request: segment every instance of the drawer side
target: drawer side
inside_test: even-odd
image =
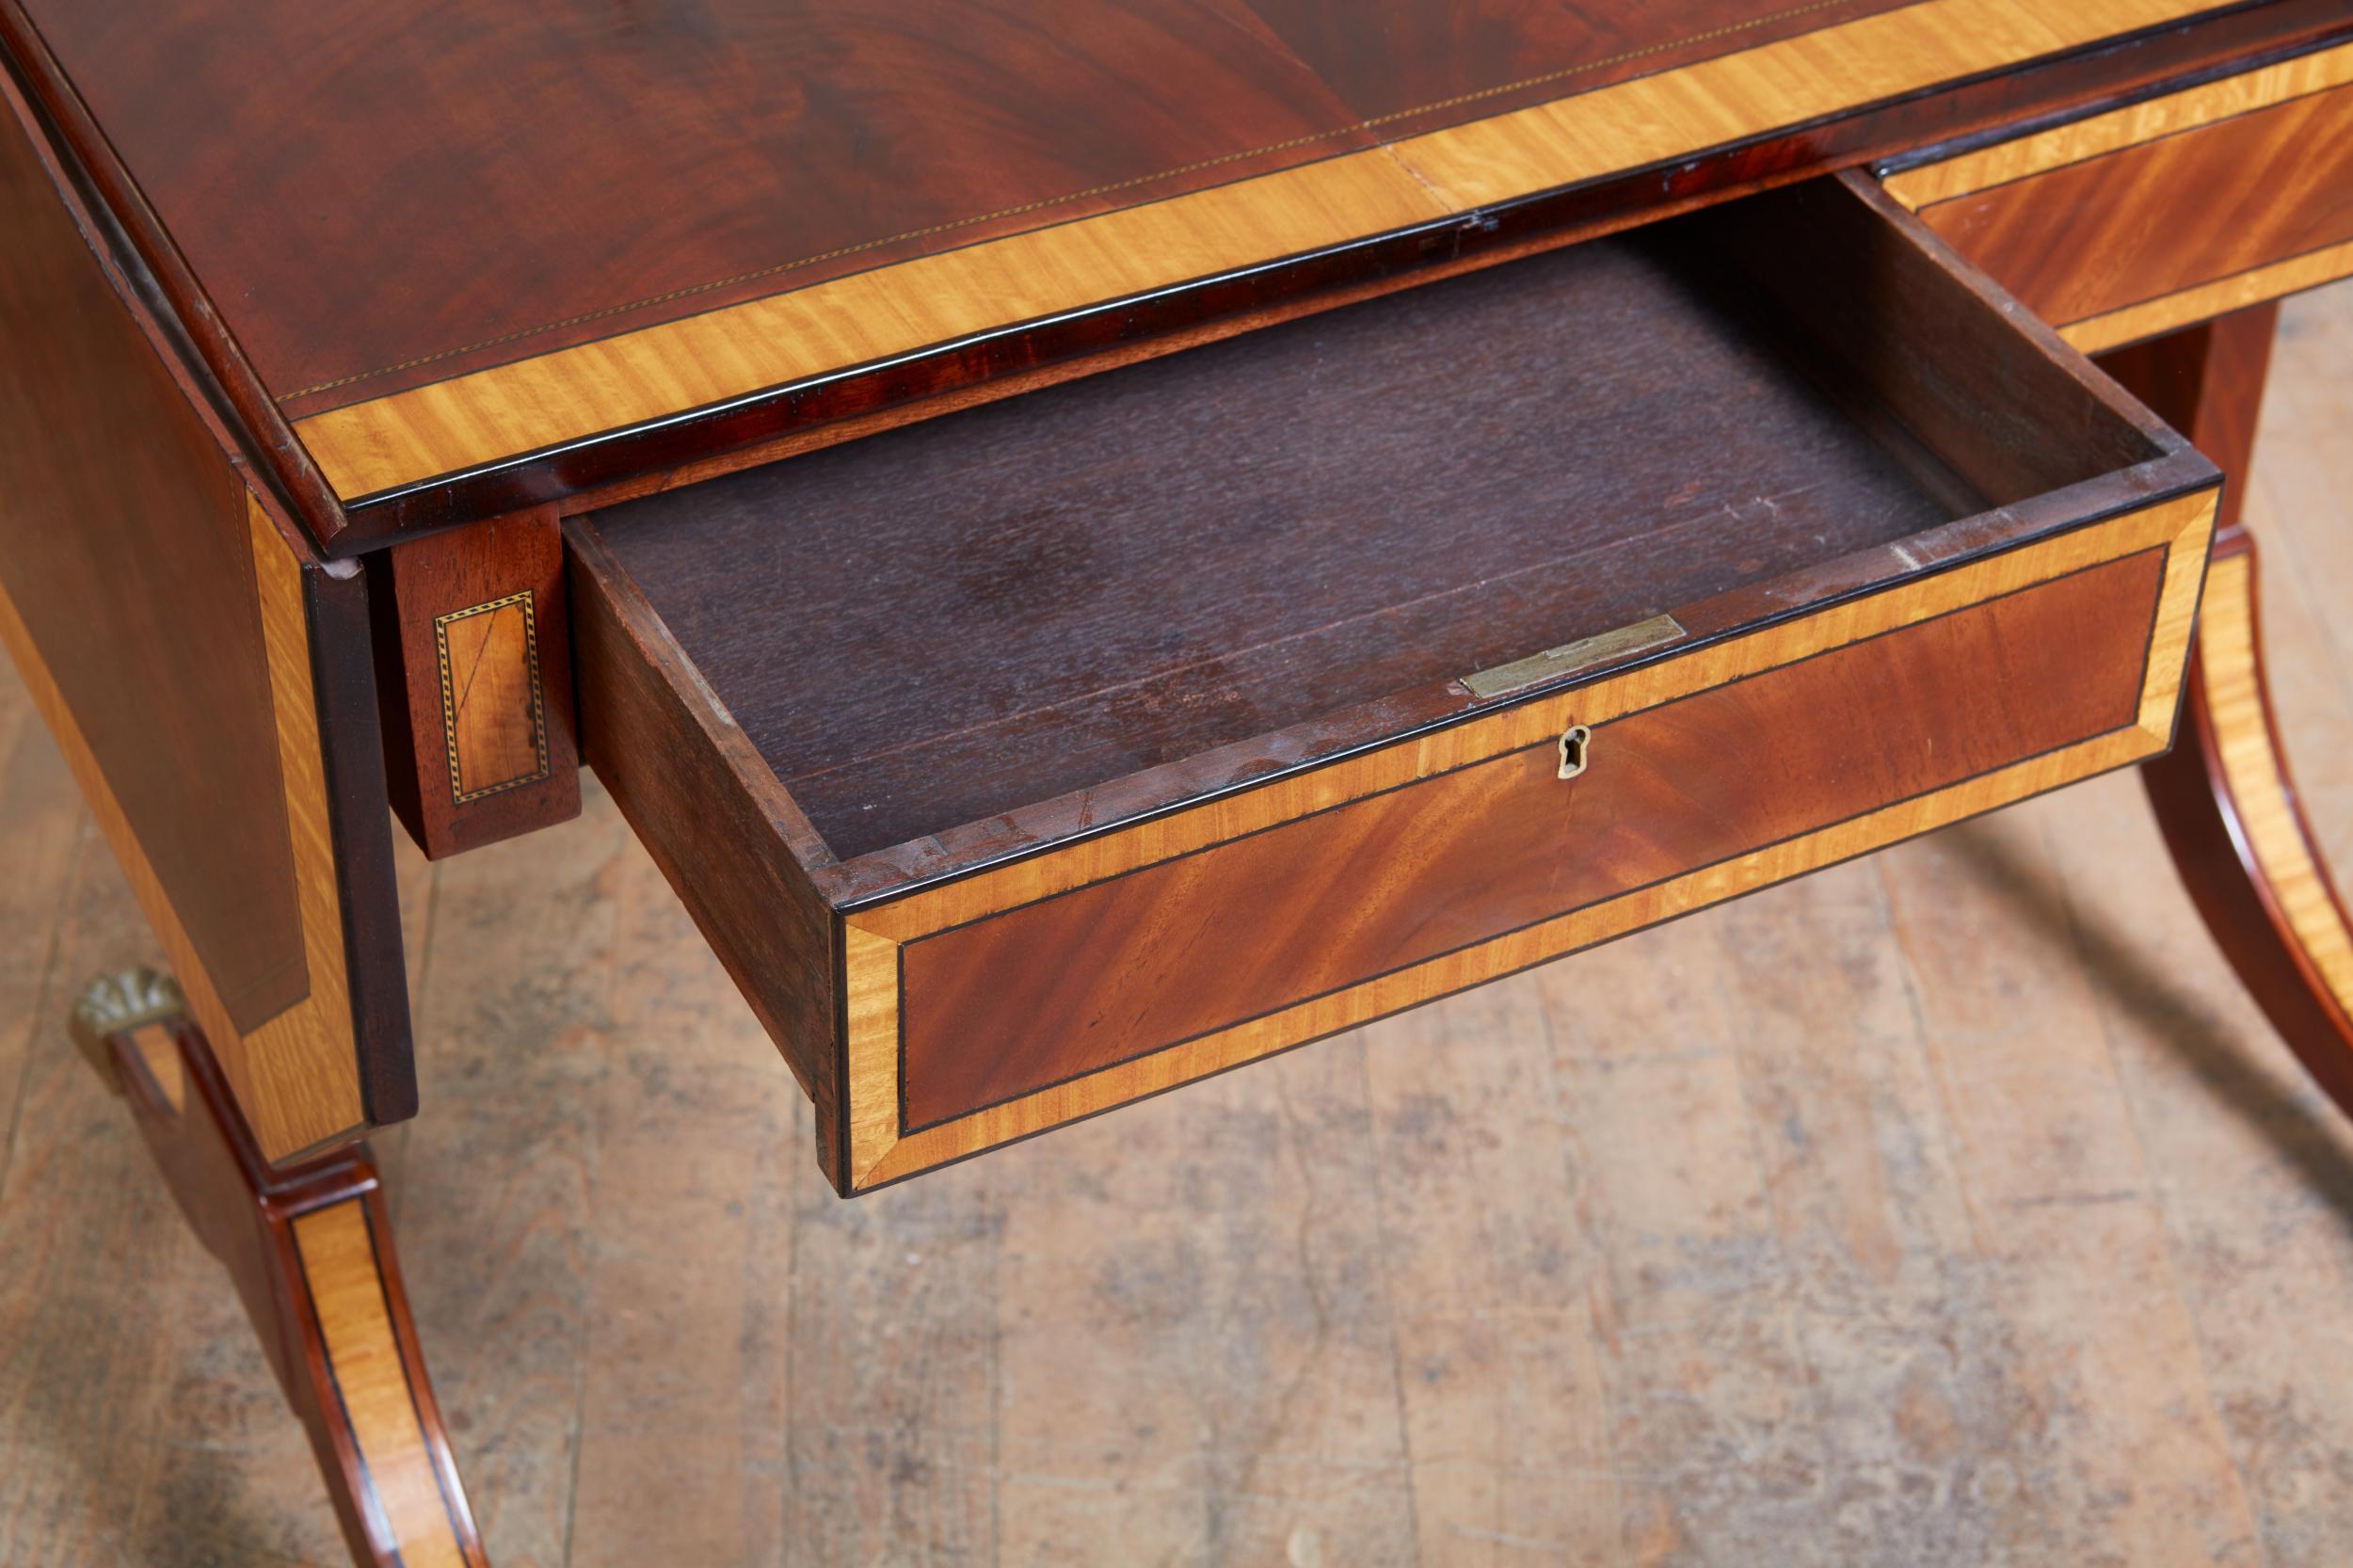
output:
[[[591,527],[578,520],[566,524],[568,591],[572,607],[575,663],[582,689],[596,695],[581,711],[581,754],[614,798],[779,1048],[815,1109],[821,1167],[839,1184],[842,1155],[839,1136],[835,961],[830,915],[799,856],[825,857],[812,831]]]

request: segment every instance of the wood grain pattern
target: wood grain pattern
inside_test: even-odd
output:
[[[2167,503],[1699,652],[1293,780],[910,897],[850,917],[847,928],[870,937],[844,951],[851,1187],[876,1185],[1372,1018],[2161,750],[2169,740],[2214,509],[2211,494]],[[2137,710],[2129,726],[1740,856],[1247,1021],[1224,1031],[893,1140],[877,1102],[898,1107],[905,1022],[896,948],[920,936],[1091,883],[1465,763],[1545,743],[1572,720],[1597,728],[1685,693],[1759,672],[2098,563],[2161,547],[2168,560]],[[1313,803],[1295,793],[1298,784],[1326,786]]]
[[[830,852],[594,532],[576,519],[565,525],[582,689],[584,756],[646,843],[778,1046],[802,1088],[825,1112],[818,1117],[819,1160],[830,1172],[840,1168],[838,1096],[840,1078],[832,1049],[836,938],[828,903],[813,883],[809,868],[830,863]]]
[[[1006,321],[1042,317],[1096,300],[1141,294],[1251,261],[1311,250],[1445,216],[1445,208],[1386,152],[1374,150],[931,256],[609,338],[310,416],[298,422],[301,439],[347,499],[376,493],[509,456],[969,335]]]
[[[62,173],[60,189],[127,298],[134,298],[143,325],[174,361],[174,375],[189,396],[199,400],[223,448],[240,456],[256,480],[322,547],[344,531],[349,520],[290,426],[134,175],[125,168],[106,130],[97,123],[20,0],[0,0],[0,53],[8,67],[0,76],[0,95]]]
[[[363,1152],[346,1151],[278,1172],[265,1163],[204,1041],[184,1018],[170,1018],[110,1039],[132,1112],[171,1194],[199,1240],[226,1268],[289,1402],[308,1432],[348,1546],[360,1568],[486,1568],[486,1560],[449,1450],[392,1250],[389,1219],[374,1167]],[[158,1059],[175,1059],[180,1097],[148,1065]]]
[[[2275,300],[2353,275],[2353,243],[2330,247],[2249,270],[2157,299],[2120,309],[2067,327],[2061,335],[2086,352],[2100,352]]]
[[[248,1030],[297,1001],[308,989],[280,776],[265,632],[257,605],[248,490],[108,280],[32,140],[10,114],[0,121],[0,312],[9,350],[0,362],[0,591],[13,606],[21,650],[38,650],[148,854],[237,1030]],[[187,781],[200,776],[239,809],[199,814]]]
[[[2046,320],[2065,326],[2283,261],[2353,243],[2353,97],[2348,87],[2323,91],[1927,208],[1923,221],[2000,280]]]
[[[2106,357],[2105,368],[2193,434],[2236,479],[2208,582],[2177,748],[2143,770],[2143,779],[2179,876],[2240,979],[2315,1080],[2342,1108],[2353,1104],[2353,932],[2289,769],[2265,673],[2254,542],[2240,521],[2279,311],[2265,305]]]
[[[1971,483],[1859,432],[1846,377],[1804,371],[1781,353],[1777,317],[1749,306],[1710,269],[1722,247],[1655,229],[1594,242],[776,465],[596,514],[595,529],[836,856],[850,861],[1087,792],[1094,822],[1121,809],[1106,782],[1237,744],[1256,770],[1279,754],[1256,740],[1515,659],[1530,651],[1926,532],[1993,504]],[[2065,391],[2018,380],[2016,403],[2041,411],[2042,468],[2030,489],[2054,489],[2132,456],[2096,436],[2057,438]],[[1740,552],[1710,548],[1728,520],[1738,520]],[[1888,311],[1921,320],[1927,303],[1889,301]]]
[[[1048,0],[1015,14],[960,0],[926,0],[884,17],[842,1],[702,0],[691,12],[628,13],[589,0],[560,0],[531,15],[460,18],[424,1],[286,0],[151,8],[32,0],[26,6],[221,299],[269,301],[235,313],[259,367],[278,395],[295,403],[404,384],[841,274],[1368,145],[1356,118],[1242,3]],[[1776,0],[1677,0],[1679,13],[1784,9]],[[265,205],[285,213],[274,240],[232,215]],[[241,91],[263,72],[279,81],[267,103]]]
[[[533,598],[528,590],[435,617],[444,727],[449,736],[448,758],[452,798],[458,805],[549,776],[545,710]]]
[[[2280,317],[2280,305],[2267,303],[2203,324],[2199,328],[2140,343],[2099,356],[2097,365],[2177,431],[2186,434],[2226,476],[2217,520],[2217,543],[2239,532],[2249,490],[2257,427]]]
[[[419,1039],[433,1112],[377,1140],[412,1304],[492,1558],[555,1568],[630,1568],[652,1560],[857,1568],[923,1555],[977,1568],[1093,1568],[1133,1560],[1449,1568],[1690,1560],[1798,1568],[1988,1560],[2342,1568],[2353,1494],[2328,1481],[2353,1443],[2353,1126],[2313,1089],[2182,896],[2136,777],[2101,777],[846,1204],[809,1167],[810,1114],[731,982],[595,780],[577,825],[437,864],[400,845],[417,961]],[[234,1300],[171,1209],[120,1106],[57,1037],[58,989],[144,947],[144,923],[11,672],[0,669],[0,1108],[21,1096],[0,1203],[0,1558],[175,1568],[343,1560],[313,1465]],[[2353,854],[2353,698],[2332,652],[2353,566],[2336,499],[2353,491],[2353,287],[2287,303],[2249,517],[2266,547],[2265,651],[2305,806],[2327,855]]]
[[[2250,71],[2233,72],[2180,91],[2160,94],[2115,110],[2073,120],[2032,135],[2006,139],[1965,152],[1919,163],[1899,163],[1881,181],[1891,195],[1913,211],[2228,120],[2330,88],[2353,84],[2353,44],[2320,48]]]
[[[288,783],[286,830],[291,843],[307,990],[301,1000],[241,1032],[181,920],[174,897],[149,860],[138,832],[115,796],[110,780],[81,732],[76,711],[56,684],[12,602],[0,592],[0,646],[7,646],[135,888],[200,1022],[222,1032],[222,1068],[270,1159],[282,1160],[363,1133],[373,1123],[370,1098],[364,1094],[348,977],[344,904],[311,682],[310,645],[299,568],[283,535],[256,506],[250,545],[270,656],[276,733],[271,747]],[[405,1015],[384,1020],[405,1038]]]
[[[11,493],[0,506],[0,631],[133,881],[269,1160],[285,1160],[414,1113],[415,1093],[374,710],[364,585],[351,569],[324,567],[276,503],[253,491],[237,448],[144,296],[130,290],[58,152],[25,131],[12,92],[0,149],[9,218],[0,300],[16,346],[0,376],[0,442],[12,443]]]
[[[810,875],[836,903],[865,902],[1465,716],[1481,706],[1461,677],[1672,607],[1695,642],[2194,484],[2204,463],[1981,280],[1954,272],[1946,248],[1865,183],[1803,185],[1123,372],[596,515],[587,522],[696,671],[690,704],[713,700],[806,813],[827,853]],[[1888,356],[1870,322],[1901,319],[1915,352]],[[1490,396],[1465,401],[1433,361],[1482,381]],[[1742,551],[1702,549],[1726,518],[1739,524]]]
[[[434,1447],[439,1432],[428,1432],[416,1401],[379,1261],[375,1222],[365,1198],[349,1198],[296,1215],[290,1227],[326,1363],[360,1465],[370,1483],[382,1534],[396,1544],[400,1568],[466,1568],[484,1560],[470,1526],[455,1522]]]
[[[312,622],[304,594],[304,568],[288,535],[255,503],[249,513],[261,612],[267,639],[280,764],[283,778],[310,992],[301,1003],[234,1038],[244,1076],[229,1080],[267,1160],[286,1160],[350,1138],[387,1118],[375,1111],[355,1046],[354,949],[345,895],[346,852],[325,775]],[[390,1017],[405,1027],[405,982],[401,976],[397,1001]],[[412,1089],[404,1114],[414,1112]]]
[[[1494,204],[1622,169],[1666,162],[1709,146],[1853,108],[1875,100],[1920,91],[1971,72],[2001,69],[2129,31],[2182,20],[2202,8],[2156,0],[2092,0],[2054,14],[1991,0],[1931,0],[1698,62],[1689,67],[1404,139],[1394,148],[1401,161],[1458,210]]]
[[[2339,46],[1891,177],[1888,191],[2086,350],[2105,348],[2343,275],[2353,259],[2353,49]]]
[[[1817,182],[1429,292],[1134,371],[1028,409],[1007,405],[565,524],[577,579],[590,755],[813,1095],[828,1104],[820,1156],[845,1191],[883,1178],[903,1069],[895,945],[1490,759],[1974,604],[2132,551],[2170,550],[2167,613],[2182,611],[2184,539],[2205,529],[2210,467],[1859,178]],[[1632,615],[1671,606],[1689,635],[1647,664],[1481,704],[1458,660],[1555,644],[1595,592]],[[1505,405],[1466,424],[1429,407],[1414,356],[1483,367],[1495,351],[1449,340],[1458,317],[1584,372],[1588,386],[1502,376]],[[1310,1029],[1302,987],[1267,987],[1285,1022],[1228,1035],[1239,1059],[1409,1001],[1449,960],[1424,955],[1417,982],[1363,978]],[[1738,520],[1749,546],[1711,583],[1677,578],[1684,500]],[[1725,462],[1755,497],[1688,481],[1693,454],[1726,455],[1721,387],[1737,387],[1769,450]],[[897,1175],[952,1154],[963,1119],[915,1134]],[[1480,313],[1496,300],[1529,299],[1560,317],[1514,330]],[[1499,609],[1414,618],[1466,578]],[[2161,744],[2172,709],[2154,692],[2131,744]],[[1227,461],[1204,480],[1186,472],[1205,431]],[[1905,322],[1907,353],[1886,354],[1879,320]],[[1576,280],[1596,267],[1609,285],[1580,304]],[[1546,412],[1575,420],[1565,445],[1547,438]],[[1513,938],[1455,968],[1472,980]],[[1551,551],[1584,570],[1529,573]],[[1609,297],[1652,301],[1613,324]],[[1170,565],[1167,539],[1188,539],[1193,557]],[[1645,274],[1662,249],[1689,266]],[[1559,322],[1584,324],[1583,360]]]
[[[560,532],[552,510],[541,510],[403,543],[369,569],[378,609],[376,632],[381,665],[399,674],[398,690],[387,692],[383,719],[393,808],[421,847],[437,858],[571,819],[580,809],[568,613]]]
[[[2009,1391],[2067,1385],[2073,1419],[2104,1438],[2048,1479],[2050,1493],[2025,1502],[2009,1528],[2065,1557],[2111,1551],[2140,1560],[2218,1565],[2256,1531],[2254,1497],[2219,1463],[2244,1437],[2228,1397],[2178,1403],[2135,1369],[2203,1360],[2206,1335],[2159,1286],[2179,1265],[2180,1236],[2149,1201],[2167,1188],[2176,1154],[2140,1120],[2201,1078],[2227,1117],[2258,1120],[2265,1096],[2215,1088],[2252,1045],[2234,1013],[2217,1015],[2204,971],[2194,987],[2173,979],[2154,922],[2135,920],[2136,903],[2170,895],[2147,878],[2153,847],[2129,787],[2118,779],[2086,787],[2085,810],[2027,807],[1936,840],[1881,868],[1882,907],[1908,982],[1897,996],[1918,1013],[1926,1063],[1951,1158],[1974,1165],[1965,1201],[1946,1212],[1952,1237],[1993,1262],[1985,1301],[2004,1325],[2019,1325],[1998,1352]],[[2120,1069],[2123,1040],[2171,1013],[2176,1046]],[[2196,1501],[2149,1477],[2202,1468],[2216,1480]],[[2073,1326],[2101,1349],[2087,1354],[2042,1315],[2071,1302]],[[2130,852],[2102,881],[2085,852],[2088,841]],[[2187,1510],[2208,1522],[2195,1539],[2176,1526]],[[1891,1390],[1891,1410],[1900,1425],[1907,1397]],[[2016,1016],[2019,999],[2031,997],[2035,1016]]]
[[[2192,15],[2207,8],[2191,0],[2097,0],[2053,14],[2029,13],[2005,0],[1930,0],[1394,144],[933,256],[476,371],[302,419],[298,431],[341,494],[351,500],[806,377],[1043,315],[1635,168]]]
[[[1335,5],[1326,0],[1254,0],[1252,9],[1363,121],[1389,139],[1684,66],[1698,60],[1822,29],[1889,7],[1839,0],[1770,0],[1767,3],[1614,7],[1570,0],[1542,0],[1503,10],[1449,0],[1374,0],[1359,5]]]
[[[1205,803],[1194,809],[1147,820],[1037,856],[929,887],[857,912],[856,924],[901,941],[1156,863],[1498,756],[1551,744],[1571,722],[1593,726],[1955,611],[2120,554],[2197,540],[2208,527],[2213,496],[2198,493],[2134,511],[2096,529],[2081,529],[1903,584],[1894,591],[1863,594],[1786,623],[1497,709],[1460,724]],[[2146,715],[2160,733],[2169,722],[2169,706]]]
[[[1587,771],[1563,782],[1552,744],[1536,745],[1184,857],[909,942],[900,952],[903,1128],[911,1133],[1394,972],[2046,753],[2136,726],[2144,685],[2142,666],[2167,562],[2158,548],[1593,728]]]
[[[2250,849],[2293,935],[2342,1011],[2353,1017],[2353,932],[2296,808],[2259,677],[2251,554],[2234,553],[2214,563],[2201,610],[2199,666],[2217,755]],[[2340,1096],[2353,1079],[2353,1062],[2337,1075]]]
[[[901,1178],[1080,1117],[1091,1115],[1351,1028],[1722,901],[2150,756],[2161,743],[2145,735],[2125,735],[2087,744],[1889,811],[1744,858],[1723,874],[1701,873],[1397,977],[1306,1004],[885,1144],[863,1172],[857,1191]],[[870,1039],[897,1025],[895,1011],[850,1014],[854,1034]],[[896,1074],[853,1072],[851,1092],[889,1093]],[[871,1117],[856,1116],[852,1128],[870,1125]]]

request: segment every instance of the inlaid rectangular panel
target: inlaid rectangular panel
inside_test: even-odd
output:
[[[1958,250],[1983,266],[2082,348],[2102,350],[2353,273],[2353,43],[2323,50],[2104,115],[1889,175],[1886,187]]]
[[[393,809],[429,857],[440,857],[572,818],[580,809],[568,629],[560,540],[552,513],[544,510],[497,520],[400,545],[369,566],[377,601],[380,658],[400,679],[384,713]]]
[[[528,589],[435,617],[434,626],[452,801],[459,806],[547,776],[550,767],[546,710],[538,652],[534,593]]]

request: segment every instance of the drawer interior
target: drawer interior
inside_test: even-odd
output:
[[[1861,178],[1841,176],[1407,291],[567,520],[583,747],[816,1101],[820,1161],[841,1192],[860,1192],[2160,750],[2169,730],[2214,511],[2214,468]],[[1601,760],[1568,769],[1578,735]]]
[[[2031,504],[2161,456],[2163,429],[1992,314],[1999,306],[1923,255],[1846,183],[1823,182],[1428,285],[602,511],[584,524],[778,780],[833,862],[875,861],[872,888],[1165,808],[1474,706],[1460,678],[1665,614],[1688,635],[1788,609],[2082,518],[2082,506]]]

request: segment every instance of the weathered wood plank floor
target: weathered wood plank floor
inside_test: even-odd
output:
[[[604,798],[574,828],[406,874],[427,1114],[384,1143],[415,1306],[495,1560],[505,1568],[639,1564],[2029,1564],[2331,1568],[2353,1560],[2353,1144],[2238,991],[2177,889],[2131,777],[2113,777],[864,1201],[837,1203],[813,1171],[808,1116],[782,1066]],[[148,952],[120,877],[10,674],[0,690],[0,1564],[332,1564],[340,1551],[302,1442],[231,1298],[148,1173],[130,1124],[65,1044],[60,1021],[84,978]],[[2271,648],[2303,786],[2340,866],[2353,856],[2353,289],[2291,305],[2250,510],[2265,539]]]

